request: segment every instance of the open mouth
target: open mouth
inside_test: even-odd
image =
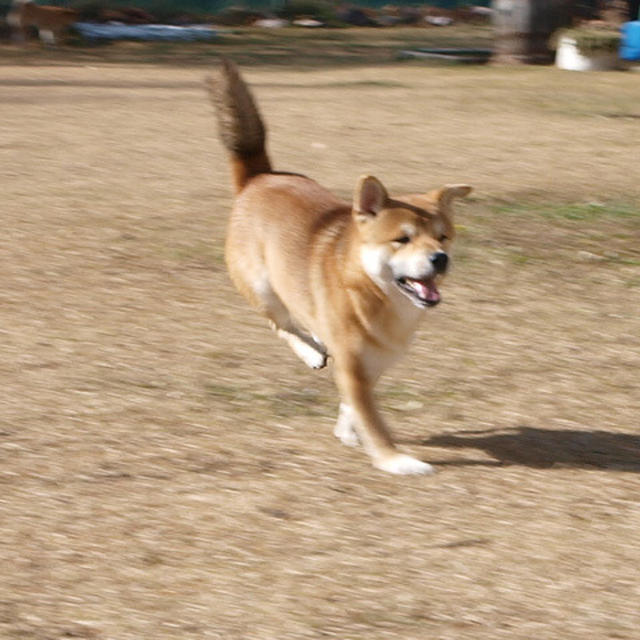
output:
[[[435,283],[434,278],[416,279],[405,276],[397,279],[395,281],[400,290],[404,293],[419,307],[432,307],[436,305],[440,302],[441,298],[440,294]]]

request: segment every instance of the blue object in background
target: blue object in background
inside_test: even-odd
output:
[[[85,38],[92,40],[154,40],[185,41],[210,40],[217,37],[217,31],[209,26],[205,25],[177,26],[157,24],[130,25],[119,23],[100,24],[84,22],[76,22],[73,27]]]
[[[624,23],[621,28],[622,33],[622,37],[620,49],[620,56],[622,59],[635,61],[640,60],[640,20]]]

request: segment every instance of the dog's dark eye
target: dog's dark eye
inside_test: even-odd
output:
[[[411,240],[412,239],[408,236],[406,235],[395,239],[394,242],[401,244],[406,244],[410,242]]]
[[[443,242],[449,240],[449,237],[446,235],[441,235],[438,239],[438,241],[442,243]]]

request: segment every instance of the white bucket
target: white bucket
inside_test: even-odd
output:
[[[561,36],[559,40],[556,55],[556,67],[563,69],[577,71],[600,71],[613,70],[619,68],[619,59],[617,51],[595,51],[587,55],[580,52],[574,39],[567,36]]]

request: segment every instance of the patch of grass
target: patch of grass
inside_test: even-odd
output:
[[[289,417],[297,415],[320,416],[332,415],[336,412],[335,402],[320,393],[316,390],[305,388],[301,388],[277,393],[273,395],[269,395],[264,398],[268,404],[270,411],[279,417]]]
[[[290,20],[304,17],[313,18],[331,26],[340,26],[341,22],[337,18],[334,5],[326,0],[289,0],[276,12],[281,17]]]
[[[640,211],[634,203],[623,201],[599,202],[540,202],[524,200],[524,202],[491,204],[474,217],[471,245],[466,240],[463,247],[472,257],[477,256],[475,248],[482,246],[482,256],[494,256],[501,264],[508,264],[523,273],[532,268],[540,269],[567,268],[569,264],[577,263],[580,269],[584,269],[584,263],[606,267],[637,267],[640,263],[640,251],[637,244],[637,239],[640,232]],[[621,281],[628,279],[628,275],[621,275]]]
[[[633,220],[640,222],[640,209],[636,206],[624,203],[604,203],[591,202],[587,203],[539,204],[528,205],[524,204],[495,206],[494,211],[501,215],[534,215],[553,220],[582,221],[595,221],[606,218],[611,218]]]
[[[615,253],[605,253],[604,256],[606,260],[612,263],[630,266],[640,266],[640,259],[625,256]]]
[[[512,251],[509,253],[509,257],[512,263],[517,266],[526,266],[532,261],[536,259],[534,256],[528,255],[518,251]]]
[[[207,241],[196,241],[188,245],[185,244],[171,249],[170,253],[173,258],[180,262],[198,263],[203,264],[211,268],[217,268],[224,265],[224,250],[222,245]]]
[[[583,55],[592,55],[599,52],[616,52],[620,44],[620,32],[611,30],[576,28],[561,32],[561,35],[575,41],[576,46]]]
[[[271,393],[237,385],[228,385],[208,382],[203,385],[207,396],[222,400],[232,406],[237,410],[253,412],[269,413],[276,417],[285,418],[299,415],[312,416],[320,416],[333,415],[336,409],[334,400],[314,389],[305,388],[293,389]]]
[[[441,389],[436,390],[424,388],[417,389],[403,385],[392,384],[382,386],[379,391],[378,395],[381,403],[385,410],[395,414],[420,413],[424,411],[427,406],[432,408],[437,405],[448,402],[456,395],[456,391],[449,389],[445,390]]]

